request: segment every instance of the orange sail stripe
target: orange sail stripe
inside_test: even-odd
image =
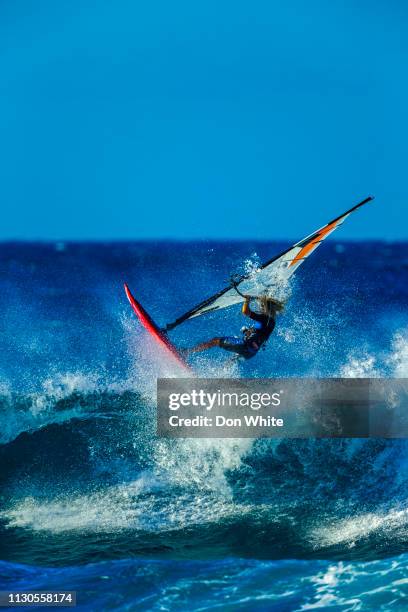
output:
[[[334,230],[339,223],[343,219],[339,219],[332,223],[321,229],[319,233],[308,243],[304,246],[301,250],[291,262],[290,265],[291,266],[303,259],[308,255],[327,234]]]

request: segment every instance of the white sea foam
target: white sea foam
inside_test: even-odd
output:
[[[388,350],[379,353],[371,351],[367,349],[353,350],[350,354],[347,362],[340,367],[340,375],[347,378],[364,377],[382,377],[386,376],[401,378],[408,376],[408,334],[407,330],[402,330],[395,333],[391,339]]]
[[[379,377],[380,372],[376,364],[376,356],[361,352],[359,355],[350,355],[347,363],[340,367],[340,376],[347,378]]]
[[[408,377],[408,330],[403,330],[396,333],[393,338],[391,348],[392,348],[391,353],[388,358],[388,365],[391,367],[395,377],[399,377],[404,378]]]
[[[142,530],[148,532],[159,532],[216,522],[226,517],[241,516],[251,511],[251,506],[237,505],[227,498],[209,495],[204,492],[193,495],[186,493],[171,497],[159,495],[163,484],[151,475],[143,474],[135,482],[110,487],[100,492],[87,495],[80,495],[49,501],[44,501],[29,497],[19,502],[12,508],[0,514],[7,522],[8,527],[21,527],[39,531],[58,533],[70,531],[88,532],[109,531],[128,529]]]
[[[307,578],[307,581],[312,583],[315,588],[314,602],[303,604],[299,609],[300,611],[317,609],[336,608],[346,610],[354,610],[361,609],[361,601],[360,597],[346,596],[339,596],[339,586],[351,583],[356,579],[356,573],[355,564],[347,564],[340,562],[336,564],[331,564],[326,567],[324,571],[320,572],[316,575]]]
[[[344,519],[334,521],[330,524],[321,526],[312,530],[309,534],[310,539],[316,549],[342,544],[350,548],[354,547],[358,541],[375,533],[382,535],[383,537],[392,536],[393,541],[400,539],[404,541],[408,534],[408,509],[403,510],[393,510],[381,513],[366,513]]]
[[[67,372],[55,373],[37,384],[38,388],[35,392],[27,393],[19,399],[7,388],[7,393],[1,392],[4,412],[2,431],[0,437],[1,444],[9,442],[23,432],[32,432],[53,423],[63,423],[75,418],[85,418],[94,412],[92,408],[88,409],[79,404],[56,408],[57,403],[76,394],[80,395],[103,392],[112,393],[122,393],[127,390],[135,390],[134,381],[130,378],[122,380],[106,380],[104,373],[88,372]]]

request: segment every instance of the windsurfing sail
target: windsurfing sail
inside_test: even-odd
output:
[[[321,242],[340,226],[349,215],[367,203],[374,199],[371,195],[322,227],[266,262],[253,272],[241,276],[226,287],[208,298],[166,326],[166,330],[171,330],[185,321],[201,315],[237,304],[244,300],[244,295],[249,295],[253,297],[258,297],[262,295],[273,295],[274,289],[285,284],[302,263],[311,255]]]

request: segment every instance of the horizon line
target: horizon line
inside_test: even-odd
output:
[[[143,242],[171,242],[178,243],[201,242],[282,242],[295,243],[298,238],[283,238],[273,237],[269,238],[243,237],[196,237],[192,238],[172,237],[152,237],[116,238],[48,238],[0,238],[0,244],[14,243],[18,243],[22,244],[26,243],[47,244],[68,243],[72,244],[89,243],[120,243]],[[387,238],[371,237],[367,238],[359,237],[349,237],[342,239],[329,237],[328,242],[408,242],[408,236],[405,238]]]

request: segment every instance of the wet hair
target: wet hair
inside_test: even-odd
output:
[[[260,308],[262,313],[270,316],[274,316],[278,312],[282,312],[284,308],[284,303],[274,298],[267,296],[260,296],[259,301]]]

